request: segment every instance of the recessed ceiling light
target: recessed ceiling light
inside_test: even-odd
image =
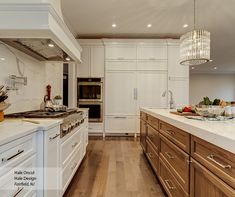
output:
[[[148,28],[152,27],[152,24],[148,24],[147,26]]]
[[[191,69],[194,70],[196,68],[192,66]]]
[[[117,26],[114,22],[112,25],[113,28],[117,27]]]
[[[70,61],[71,59],[68,55],[65,59],[66,61]]]
[[[187,28],[189,25],[188,24],[184,24],[183,27],[183,28]]]
[[[5,58],[3,57],[0,58],[1,61],[5,61]]]
[[[55,47],[55,45],[54,44],[50,42],[49,44],[48,42],[48,46],[51,48]]]
[[[219,69],[215,66],[215,67],[212,68],[215,70]]]

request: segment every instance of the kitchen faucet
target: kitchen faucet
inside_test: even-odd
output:
[[[168,91],[170,94],[170,99],[169,103],[170,105],[170,109],[174,109],[174,103],[173,96],[173,92],[171,90],[167,90],[163,92],[162,97],[165,97]]]

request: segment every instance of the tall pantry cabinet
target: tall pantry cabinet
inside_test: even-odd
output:
[[[176,75],[168,76],[168,58],[169,60],[168,51],[168,44],[167,40],[105,40],[105,82],[105,133],[139,133],[139,121],[140,107],[165,108],[168,106],[168,97],[162,97],[162,93],[168,89],[168,83],[170,78]],[[174,87],[174,83],[172,83],[172,88],[177,88],[181,86]],[[176,64],[170,66],[175,69]],[[172,90],[173,92],[177,92],[177,90]]]

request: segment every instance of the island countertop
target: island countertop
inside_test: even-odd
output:
[[[182,116],[178,116],[169,112],[173,110],[165,109],[143,108],[140,110],[165,122],[185,131],[186,132],[191,134],[224,149],[231,152],[235,154],[235,119],[231,120],[221,121],[204,121],[188,119]]]

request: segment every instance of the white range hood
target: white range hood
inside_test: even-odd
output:
[[[39,46],[34,46],[30,42],[38,44],[40,42],[34,42],[39,40],[44,46],[40,48],[45,48],[45,42],[51,41],[56,45],[57,49],[62,49],[64,56],[68,55],[72,60],[76,61],[81,61],[81,52],[82,50],[79,44],[76,40],[74,36],[69,30],[64,22],[63,17],[61,10],[60,4],[60,0],[0,0],[0,39],[12,46],[16,44],[26,43],[26,47],[21,47],[23,46],[15,47],[21,50],[29,54],[35,52],[35,49]],[[39,56],[38,60],[42,54],[37,54],[37,49],[36,51],[36,55],[31,55],[37,58],[37,55]],[[19,42],[15,42],[18,40]]]

